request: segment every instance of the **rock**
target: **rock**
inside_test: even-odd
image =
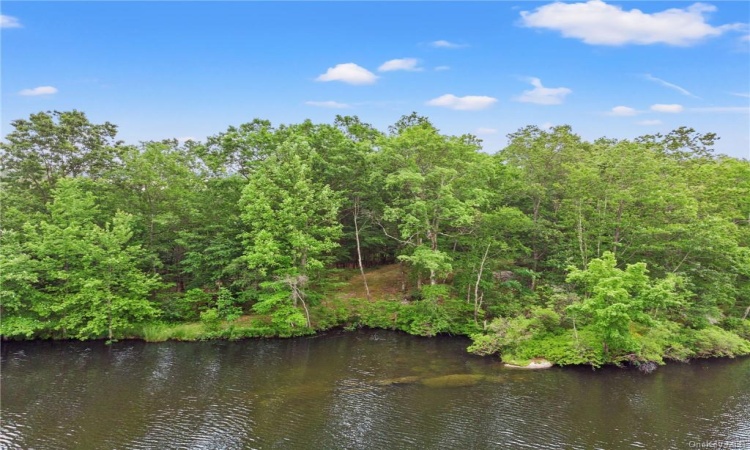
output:
[[[474,385],[485,378],[483,375],[467,374],[455,374],[453,375],[448,375],[429,378],[422,380],[422,384],[428,387],[435,388],[440,388],[461,387]]]
[[[530,370],[545,369],[551,368],[553,365],[552,363],[544,359],[539,358],[533,360],[527,365],[524,366],[520,365],[505,363],[505,367],[509,368]]]
[[[421,378],[418,376],[404,376],[406,377],[401,377],[382,380],[379,380],[375,382],[376,385],[383,386],[397,385],[406,384],[410,384],[418,382]]]

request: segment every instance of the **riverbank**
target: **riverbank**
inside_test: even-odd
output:
[[[750,320],[736,327],[739,333],[709,324],[697,329],[679,327],[672,323],[654,323],[653,328],[631,325],[633,340],[628,351],[613,352],[603,345],[600,332],[590,327],[578,327],[564,321],[556,311],[546,308],[530,308],[527,314],[509,318],[499,317],[490,322],[473,318],[473,305],[463,299],[454,298],[438,286],[419,297],[409,297],[399,289],[402,274],[398,265],[394,264],[367,271],[370,300],[359,273],[354,271],[342,271],[322,300],[309,308],[311,326],[278,326],[271,315],[243,315],[231,320],[222,320],[215,314],[204,314],[199,321],[170,323],[166,322],[151,322],[132,327],[122,334],[118,339],[137,339],[149,342],[179,341],[234,340],[254,338],[287,338],[313,335],[333,329],[355,330],[361,328],[394,330],[417,336],[451,335],[469,337],[473,342],[467,349],[470,353],[499,359],[512,366],[528,367],[536,360],[543,360],[557,366],[584,365],[599,367],[606,365],[631,365],[650,370],[671,360],[683,362],[696,358],[731,357],[750,354]]]

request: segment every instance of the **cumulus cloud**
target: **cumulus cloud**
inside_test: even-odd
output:
[[[432,106],[444,107],[456,110],[479,110],[488,108],[498,101],[497,99],[489,96],[470,96],[458,97],[452,94],[446,94],[429,101],[425,104]]]
[[[636,124],[644,126],[653,126],[662,124],[662,121],[657,119],[653,119],[655,120],[645,120],[637,122],[636,123]]]
[[[644,78],[650,81],[655,82],[663,86],[677,91],[684,95],[689,96],[695,98],[700,98],[683,88],[675,84],[666,81],[648,74],[644,74]]]
[[[378,77],[374,74],[366,69],[354,63],[343,63],[327,69],[326,73],[322,74],[316,78],[316,81],[328,82],[331,81],[339,81],[350,84],[357,85],[363,85],[375,83]]]
[[[630,107],[624,106],[617,106],[612,108],[608,114],[612,116],[634,116],[639,112],[635,109]]]
[[[22,26],[18,18],[12,16],[4,15],[0,15],[0,28],[21,28]]]
[[[455,43],[445,40],[438,40],[430,43],[431,46],[437,48],[441,48],[454,49],[466,47],[466,45],[462,44]]]
[[[685,110],[683,106],[679,104],[655,104],[650,107],[652,111],[664,113],[679,113]]]
[[[352,107],[349,104],[332,101],[306,101],[305,104],[311,106],[327,108],[338,109],[343,109]]]
[[[378,71],[382,72],[403,70],[404,71],[419,71],[424,70],[420,67],[417,67],[418,63],[418,60],[414,58],[403,58],[399,59],[393,59],[386,62],[381,65],[378,69]]]
[[[33,88],[20,90],[19,94],[25,96],[34,96],[49,95],[57,93],[58,89],[52,86],[41,86]]]
[[[536,8],[533,12],[525,11],[521,12],[522,24],[528,27],[549,29],[559,31],[565,37],[579,39],[588,44],[617,46],[631,44],[639,45],[662,44],[678,46],[688,46],[710,37],[718,36],[730,30],[744,30],[746,25],[738,23],[713,26],[707,23],[705,15],[716,10],[714,6],[700,3],[696,3],[683,9],[673,8],[653,13],[645,13],[638,9],[624,10],[619,6],[610,5],[600,0],[591,0],[584,3],[568,3],[556,2]]]
[[[515,98],[516,101],[528,103],[532,103],[544,105],[552,105],[561,104],[566,96],[572,92],[572,90],[564,87],[554,88],[547,88],[543,86],[539,78],[531,78],[528,80],[534,89],[525,91],[519,96]]]
[[[481,127],[477,129],[475,133],[478,135],[488,135],[495,134],[499,131],[498,130],[494,128]]]

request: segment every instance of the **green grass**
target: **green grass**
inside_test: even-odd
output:
[[[142,338],[148,342],[161,342],[169,340],[190,341],[194,341],[208,338],[206,329],[203,324],[194,322],[195,323],[167,324],[157,323],[144,325],[142,329]]]

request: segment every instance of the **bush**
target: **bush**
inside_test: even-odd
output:
[[[690,330],[686,331],[688,344],[693,351],[696,357],[713,357],[717,356],[732,357],[740,355],[750,354],[750,342],[730,332],[715,326],[710,326],[700,330]]]
[[[566,330],[558,334],[541,334],[522,342],[512,350],[503,354],[503,360],[529,360],[540,357],[558,365],[575,365],[584,364],[598,367],[610,361],[605,360],[600,339],[595,332],[587,329],[577,331],[577,335],[571,330]]]
[[[470,336],[472,343],[467,349],[468,352],[482,356],[492,355],[500,352],[502,346],[499,337],[493,334],[484,334],[478,333]]]
[[[212,308],[205,311],[200,314],[200,319],[206,330],[210,332],[214,332],[219,330],[221,323],[218,310],[214,308]]]
[[[731,317],[723,320],[720,326],[724,329],[732,332],[744,339],[750,340],[750,319],[742,319],[738,317]]]
[[[242,308],[236,305],[236,301],[230,290],[223,287],[219,289],[216,302],[219,315],[223,320],[232,321],[238,319],[242,314]]]

